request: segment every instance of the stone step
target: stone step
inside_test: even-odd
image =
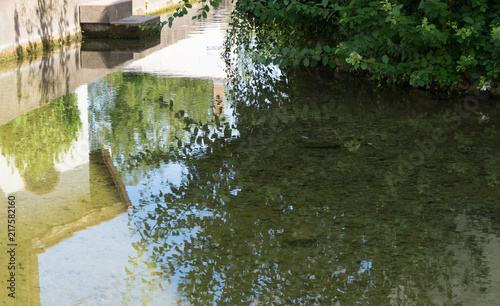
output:
[[[87,3],[80,5],[80,23],[98,23],[105,24],[128,17],[132,15],[132,0],[101,0],[98,1]]]
[[[146,25],[151,25],[160,22],[160,16],[148,15],[133,15],[122,19],[111,22],[110,23],[111,25],[118,26],[136,27]]]

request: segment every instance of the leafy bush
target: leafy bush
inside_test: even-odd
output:
[[[403,0],[310,0],[237,0],[235,16],[241,31],[254,31],[257,49],[256,59],[262,63],[314,67],[320,65],[352,71],[368,73],[378,80],[408,83],[413,86],[427,86],[446,87],[463,81],[487,87],[498,80],[500,69],[500,4],[495,0],[423,0],[419,1]],[[205,4],[200,14],[192,18],[202,18],[209,10],[209,4],[217,6],[221,0],[214,1],[202,0]],[[185,9],[178,9],[181,17]]]

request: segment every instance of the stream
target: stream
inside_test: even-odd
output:
[[[500,102],[476,97],[440,97],[414,89],[382,88],[364,79],[326,71],[288,70],[243,60],[230,75],[221,56],[230,16],[229,3],[210,12],[208,19],[194,23],[188,16],[140,46],[128,44],[126,52],[101,41],[91,41],[0,71],[0,97],[6,102],[0,116],[0,196],[15,196],[17,204],[17,305],[465,305],[497,305],[500,297]],[[8,254],[2,251],[0,262],[8,262]],[[2,270],[1,279],[9,279],[8,271]],[[2,301],[8,290],[2,285]],[[0,218],[7,219],[4,209]]]

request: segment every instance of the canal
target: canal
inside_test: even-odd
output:
[[[16,302],[6,298],[10,291],[1,283],[2,305],[485,305],[496,305],[500,299],[500,102],[476,97],[442,97],[411,89],[381,88],[365,79],[319,70],[288,70],[240,59],[229,71],[221,57],[230,17],[229,4],[210,12],[208,19],[193,23],[188,16],[157,37],[138,44],[115,45],[105,41],[92,41],[0,69],[2,108],[0,116],[0,196],[16,198]],[[8,262],[6,231],[2,229],[1,264]],[[8,280],[10,272],[2,265],[1,280]],[[7,209],[1,209],[0,220],[7,220]]]

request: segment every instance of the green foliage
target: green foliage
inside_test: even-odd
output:
[[[199,1],[185,0],[180,0],[178,6],[173,14],[169,17],[167,21],[163,21],[160,25],[153,27],[156,28],[162,28],[167,25],[171,27],[175,18],[185,17],[188,13],[188,10],[193,8],[192,2],[201,2],[203,5],[198,11],[197,15],[193,16],[192,19],[194,20],[196,19],[207,18],[207,14],[210,10],[210,6],[215,8],[220,5],[222,0],[203,0]]]
[[[273,52],[266,55],[285,59],[290,57],[283,48],[295,47],[301,51],[292,57],[306,57],[311,61],[302,61],[305,66],[330,63],[332,59],[343,69],[353,71],[367,71],[376,78],[383,78],[395,81],[409,82],[412,86],[426,86],[436,83],[442,87],[454,84],[465,79],[478,85],[481,76],[496,79],[500,71],[499,56],[499,26],[500,18],[497,13],[500,6],[492,1],[466,1],[454,4],[437,0],[420,1],[416,6],[414,1],[311,1],[307,2],[292,1],[283,7],[261,1],[257,2],[241,0],[239,10],[250,10],[253,2],[264,12],[274,12],[283,9],[293,14],[267,14],[267,18],[262,18],[263,13],[258,15],[253,11],[254,17],[279,26],[280,30],[274,37]],[[264,23],[255,22],[257,26],[262,28],[261,33],[268,30]],[[287,37],[287,33],[292,33],[296,38],[291,36]],[[312,27],[323,28],[317,31]],[[303,36],[295,34],[302,32]]]
[[[400,0],[358,0],[354,1],[340,0],[237,0],[234,25],[240,27],[237,40],[246,35],[253,35],[255,59],[262,63],[312,67],[322,65],[349,71],[367,73],[379,80],[407,83],[416,87],[431,86],[446,87],[465,80],[478,86],[482,77],[484,86],[498,81],[500,66],[499,56],[500,50],[500,4],[493,0],[470,0],[462,1],[424,0],[420,1]],[[202,0],[204,10],[208,11],[208,4],[217,6],[219,2]],[[186,13],[184,8],[179,10],[169,21]],[[193,18],[200,18],[206,15],[200,14]]]
[[[115,72],[106,79],[89,85],[89,112],[92,114],[89,119],[90,125],[94,127],[91,145],[93,149],[99,149],[100,145],[105,144],[110,145],[115,158],[114,162],[121,173],[130,168],[135,168],[134,172],[128,176],[121,178],[128,184],[133,184],[149,170],[151,166],[138,161],[131,165],[124,164],[124,159],[134,155],[139,160],[154,151],[161,155],[173,151],[177,152],[183,150],[183,143],[188,141],[191,131],[185,128],[186,121],[194,121],[201,122],[207,126],[212,117],[210,113],[212,102],[212,82],[208,80],[183,78],[170,78],[146,74]]]

